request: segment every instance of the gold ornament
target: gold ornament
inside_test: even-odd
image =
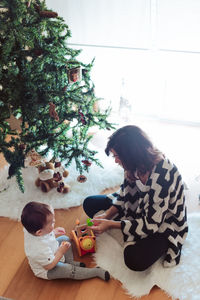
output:
[[[83,175],[80,175],[77,177],[77,181],[81,183],[82,183],[86,182],[87,178],[87,177]]]

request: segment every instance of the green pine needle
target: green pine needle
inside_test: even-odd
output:
[[[114,128],[114,124],[110,123],[108,119],[110,112],[110,107],[103,112],[94,110],[94,104],[101,100],[94,94],[94,86],[90,74],[95,60],[86,64],[77,59],[81,50],[68,48],[68,39],[72,34],[62,18],[54,16],[50,18],[40,12],[51,11],[43,0],[26,1],[16,0],[3,0],[1,6],[7,10],[0,13],[0,131],[0,149],[10,166],[9,177],[16,176],[20,190],[24,193],[24,184],[21,170],[24,166],[24,161],[28,152],[33,148],[43,156],[51,155],[65,161],[65,165],[69,166],[74,159],[76,163],[76,167],[80,174],[84,171],[89,171],[90,167],[82,163],[84,159],[101,166],[101,164],[95,157],[96,152],[89,150],[89,142],[92,137],[88,134],[93,125],[103,130],[109,130]],[[11,116],[15,116],[20,124],[21,129],[12,129],[8,121]],[[71,74],[72,69],[76,69],[78,79]],[[54,105],[54,111],[50,111],[50,105]]]

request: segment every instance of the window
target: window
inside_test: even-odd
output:
[[[72,37],[69,41],[71,47],[82,49],[81,59],[86,62],[90,62],[95,56],[95,62],[92,75],[96,88],[97,96],[106,99],[100,103],[102,107],[110,102],[113,108],[113,113],[120,113],[122,118],[130,120],[135,115],[149,116],[153,118],[165,119],[194,124],[200,123],[198,105],[200,98],[200,0],[194,0],[77,0],[48,0],[47,5],[64,17],[72,33]]]

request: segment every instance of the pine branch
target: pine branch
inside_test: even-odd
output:
[[[16,176],[19,187],[23,192],[23,180],[21,171],[24,166],[24,161],[28,152],[33,149],[46,156],[51,152],[54,157],[59,157],[69,165],[75,160],[77,168],[81,174],[84,170],[89,171],[90,163],[94,163],[100,166],[100,162],[95,157],[96,152],[89,149],[89,142],[93,136],[89,136],[89,131],[92,126],[96,126],[100,129],[111,129],[115,127],[108,120],[110,108],[103,112],[94,110],[93,105],[101,99],[95,96],[94,87],[90,73],[94,63],[85,64],[78,59],[81,50],[71,49],[68,45],[68,39],[72,34],[63,19],[46,7],[45,1],[36,0],[27,2],[19,0],[3,0],[2,4],[6,11],[0,14],[0,134],[0,149],[9,164],[9,177]],[[20,132],[16,130],[11,130],[7,120],[11,115],[21,119]],[[79,77],[70,80],[70,71],[75,68],[79,68]],[[14,136],[8,142],[8,135]],[[50,112],[50,103],[54,110]]]

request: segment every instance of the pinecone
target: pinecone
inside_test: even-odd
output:
[[[41,17],[48,18],[55,18],[59,15],[55,12],[47,11],[40,11],[39,14]]]

